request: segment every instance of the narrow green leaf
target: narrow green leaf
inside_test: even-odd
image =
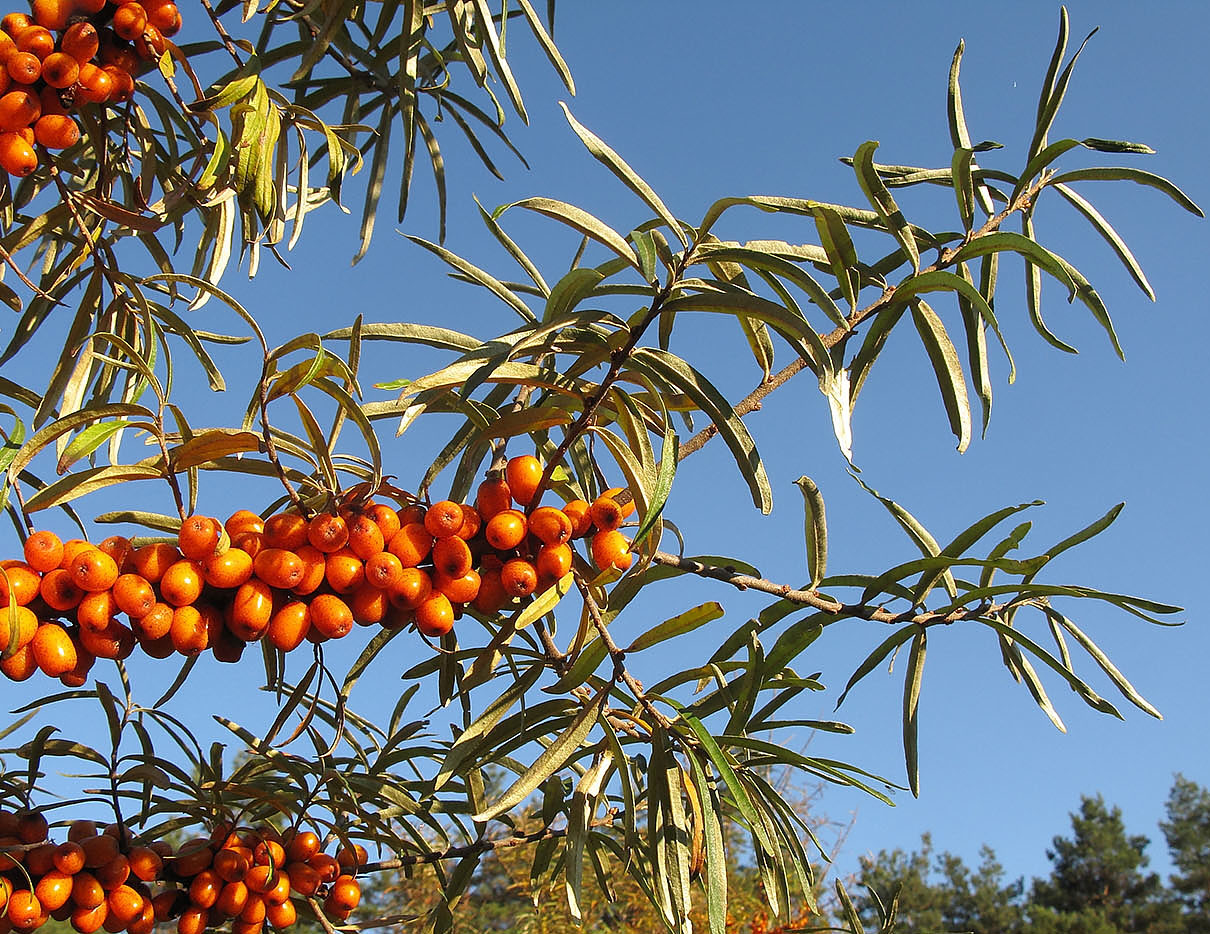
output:
[[[1088,220],[1114,251],[1140,288],[1149,299],[1155,302],[1155,295],[1141,267],[1121,237],[1108,221],[1085,199],[1068,186],[1056,183],[1053,187]]]
[[[804,475],[794,481],[802,493],[805,512],[804,531],[808,572],[810,581],[809,588],[815,590],[826,575],[827,555],[827,533],[824,500],[818,487],[812,479]]]
[[[910,651],[905,680],[903,708],[903,737],[905,758],[909,784],[913,796],[919,797],[918,738],[918,706],[926,648],[927,630],[921,627],[913,639]]]
[[[1049,180],[1049,184],[1056,185],[1079,181],[1107,180],[1112,181],[1131,181],[1145,186],[1154,188],[1166,194],[1182,208],[1198,217],[1205,217],[1202,209],[1180,189],[1167,179],[1155,174],[1131,167],[1095,167],[1074,170],[1057,175]]]
[[[835,709],[839,709],[850,691],[857,683],[873,671],[885,659],[895,650],[914,635],[917,627],[909,624],[898,628],[873,650],[858,667],[848,681],[837,702]]]
[[[553,199],[535,197],[516,202],[508,207],[518,207],[536,212],[552,218],[578,231],[582,234],[604,245],[636,270],[642,272],[636,255],[631,247],[621,235],[591,214],[573,205]]]
[[[1052,610],[1047,610],[1048,617],[1056,622],[1064,629],[1072,635],[1109,677],[1122,694],[1137,707],[1157,719],[1163,719],[1162,714],[1145,699],[1096,644],[1093,640],[1089,637],[1070,620]]]
[[[879,144],[875,141],[868,141],[859,146],[854,157],[854,167],[859,184],[878,214],[906,252],[912,264],[914,271],[918,273],[920,268],[919,253],[911,227],[895,202],[893,197],[873,166],[873,156]]]
[[[646,631],[634,639],[624,651],[630,653],[644,650],[667,640],[690,632],[724,615],[724,609],[718,602],[709,601],[666,620]]]
[[[916,299],[912,306],[913,321],[927,352],[935,373],[953,434],[958,438],[957,450],[960,454],[965,451],[971,439],[971,415],[965,378],[957,352],[939,316],[921,299]]]

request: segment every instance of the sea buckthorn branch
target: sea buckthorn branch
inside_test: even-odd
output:
[[[610,367],[593,392],[585,399],[582,412],[570,426],[552,454],[548,457],[534,497],[526,512],[536,507],[549,483],[554,470],[561,462],[576,439],[587,430],[610,389],[620,376],[624,365],[634,351],[649,326],[660,317],[663,306],[679,288],[684,271],[692,261],[698,243],[696,239],[684,250],[675,266],[669,273],[667,281],[655,294],[647,312],[631,330],[625,342],[610,354]]]
[[[948,624],[965,620],[997,616],[1018,601],[1000,604],[981,602],[973,607],[958,607],[947,613],[911,610],[895,613],[866,603],[846,604],[823,597],[817,591],[796,589],[789,586],[738,572],[730,568],[714,566],[656,550],[650,557],[654,563],[723,582],[742,590],[752,589],[811,607],[842,618],[858,618],[893,625],[911,622],[921,626]]]
[[[998,213],[990,217],[979,230],[967,233],[956,247],[938,248],[938,259],[931,264],[920,269],[917,275],[944,270],[953,264],[953,260],[963,247],[976,240],[997,232],[1006,220],[1014,213],[1028,210],[1053,173],[1043,173],[1039,178]],[[764,380],[732,407],[736,415],[742,417],[760,409],[765,398],[807,367],[807,362],[801,357],[797,357],[787,365]],[[846,317],[847,328],[838,327],[820,337],[824,346],[829,350],[849,339],[858,325],[878,312],[886,309],[893,301],[897,286],[892,285],[886,287],[880,296],[866,306],[856,310]],[[717,427],[712,422],[678,446],[678,462],[699,450],[718,433]]]
[[[647,697],[640,682],[630,673],[625,664],[625,653],[613,639],[588,586],[577,572],[574,578],[577,588],[580,592],[591,621],[613,663],[615,682],[619,677],[632,692],[638,702],[657,723],[666,730],[671,728],[672,722],[654,706],[653,702]]]
[[[568,829],[547,826],[535,831],[496,839],[484,838],[465,845],[451,847],[446,850],[398,857],[391,859],[368,863],[358,868],[360,872],[372,872],[396,870],[410,866],[430,864],[461,858],[472,854],[503,850],[551,839],[561,839],[567,835]],[[603,816],[590,821],[589,828],[614,827],[619,817],[618,808],[610,808]]]

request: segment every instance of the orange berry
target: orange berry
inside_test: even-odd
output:
[[[400,579],[404,569],[402,564],[398,557],[386,551],[381,551],[367,558],[364,568],[366,582],[372,586],[386,590],[394,586]]]
[[[17,48],[21,51],[33,54],[41,61],[54,51],[55,45],[55,37],[50,30],[40,25],[35,24],[23,30],[20,35],[15,38]]]
[[[349,539],[349,529],[347,524],[341,516],[328,514],[317,514],[308,525],[307,536],[308,542],[314,547],[327,554],[336,552],[345,547]]]
[[[396,556],[405,568],[418,566],[430,554],[433,543],[433,537],[421,523],[408,523],[388,542],[388,551]]]
[[[460,504],[449,500],[445,500],[435,503],[429,507],[424,517],[424,525],[429,534],[435,538],[456,535],[463,523],[463,514]]]
[[[30,85],[37,81],[41,73],[41,59],[34,53],[23,51],[18,51],[9,56],[5,66],[12,81],[21,84]]]
[[[32,651],[37,665],[46,675],[56,678],[74,669],[78,661],[76,648],[65,628],[56,623],[46,622],[40,625],[31,643]]]
[[[227,881],[223,886],[213,907],[221,914],[230,917],[237,916],[243,911],[247,904],[249,896],[249,890],[246,884],[241,880]]]
[[[530,514],[528,522],[530,533],[547,545],[558,545],[570,540],[574,530],[571,519],[559,508],[547,506],[540,506]]]
[[[100,631],[82,627],[77,631],[81,645],[95,657],[120,660],[129,657],[137,641],[132,630],[115,620],[111,620],[108,626]]]
[[[589,513],[595,526],[601,531],[610,531],[620,527],[625,518],[634,511],[634,502],[629,492],[620,488],[614,488],[602,494],[590,505]]]
[[[197,606],[186,604],[175,609],[169,634],[176,651],[182,655],[191,656],[199,654],[210,645],[210,637],[208,623]]]
[[[163,858],[159,853],[149,847],[143,846],[134,846],[126,854],[132,874],[138,879],[144,882],[153,882],[160,878],[163,868]]]
[[[383,537],[384,543],[389,541],[401,528],[399,517],[395,510],[385,504],[378,503],[369,505],[364,514],[377,524]]]
[[[421,503],[411,503],[397,512],[397,516],[399,520],[401,527],[414,523],[423,524],[427,509]]]
[[[69,841],[57,846],[53,856],[53,861],[56,869],[65,874],[71,876],[81,871],[84,867],[84,850],[77,842]]]
[[[26,177],[37,168],[37,155],[29,144],[16,132],[1,132],[0,137],[0,167],[10,175],[20,178]]]
[[[30,566],[22,561],[0,561],[0,568],[3,572],[0,576],[0,604],[15,603],[21,606],[25,606],[32,602],[40,593],[41,576]]]
[[[308,864],[318,872],[322,883],[329,884],[335,881],[340,874],[340,866],[336,858],[330,855],[321,852],[316,854],[308,860]]]
[[[205,582],[214,587],[222,589],[232,589],[237,588],[249,580],[253,572],[253,558],[247,552],[237,547],[232,547],[219,554],[211,554],[200,561]]]
[[[277,928],[287,928],[295,924],[297,920],[297,910],[292,902],[288,898],[280,903],[271,903],[266,905],[266,920],[273,926]]]
[[[436,571],[450,578],[461,578],[472,568],[473,558],[468,545],[464,540],[455,535],[450,535],[436,540],[432,550],[432,561]]]
[[[365,582],[364,563],[351,550],[344,548],[338,551],[328,554],[325,563],[325,578],[332,589],[341,594],[351,593]]]
[[[253,568],[256,576],[272,587],[283,590],[288,590],[303,582],[305,567],[303,561],[295,552],[275,547],[269,547],[261,550],[253,559]]]
[[[429,596],[433,590],[431,578],[426,571],[416,568],[404,568],[397,583],[393,586],[389,592],[392,601],[408,609],[414,609],[420,606]]]
[[[261,638],[269,628],[273,615],[274,596],[272,588],[262,580],[252,579],[247,581],[238,588],[231,603],[226,621],[228,628],[239,639],[245,642],[252,642]]]
[[[348,548],[362,560],[367,561],[376,554],[383,552],[385,545],[385,539],[382,531],[378,524],[369,516],[364,513],[353,517],[348,523],[349,535]]]
[[[633,555],[630,550],[630,541],[621,532],[614,530],[598,531],[592,538],[590,548],[593,560],[599,569],[616,568],[624,571],[630,567]]]
[[[246,509],[241,509],[232,514],[224,524],[224,528],[227,532],[229,537],[233,539],[240,534],[247,532],[253,532],[260,533],[264,531],[265,523],[258,514]]]
[[[130,874],[129,863],[124,854],[120,853],[107,863],[95,869],[94,873],[104,889],[108,892],[112,892],[116,888],[125,884]]]
[[[175,607],[182,607],[193,603],[200,597],[204,582],[202,567],[196,560],[183,559],[176,562],[167,569],[159,582],[159,588],[163,601]]]
[[[132,557],[134,549],[130,539],[121,535],[114,535],[106,538],[97,544],[97,548],[112,558],[118,566],[120,573],[126,573],[133,569]]]
[[[75,586],[75,581],[71,580],[71,574],[59,567],[51,571],[47,571],[38,587],[38,591],[43,603],[60,613],[75,609],[83,598],[83,590]]]
[[[217,875],[226,882],[242,882],[250,866],[249,860],[242,854],[231,848],[225,848],[215,854],[212,866]]]
[[[463,514],[463,523],[456,534],[468,542],[476,537],[483,526],[483,519],[475,508],[463,503],[460,507]]]
[[[203,934],[209,923],[209,910],[195,905],[191,905],[183,910],[177,921],[177,934]]]
[[[118,610],[125,613],[133,620],[142,618],[150,612],[157,602],[155,591],[151,584],[140,575],[133,573],[121,574],[113,585],[112,592]]]
[[[102,590],[108,590],[117,580],[117,562],[98,548],[85,548],[75,555],[68,570],[77,587],[90,593],[98,593]]]
[[[124,103],[133,97],[135,86],[133,77],[128,71],[116,65],[105,65],[102,70],[111,78],[111,88],[108,100],[114,103]]]
[[[512,598],[505,589],[501,581],[501,568],[482,569],[479,591],[473,603],[474,608],[484,614],[494,614],[508,604]]]
[[[288,837],[286,845],[286,857],[289,862],[305,862],[320,851],[321,841],[317,834],[311,831],[296,831]]]
[[[163,36],[170,37],[178,33],[183,25],[183,18],[176,3],[168,2],[159,4],[154,9],[148,10],[148,19],[150,24],[158,29]]]
[[[51,88],[60,89],[71,87],[77,82],[79,74],[79,64],[74,57],[61,52],[54,52],[47,56],[43,61],[41,77]],[[67,148],[65,145],[54,148]]]
[[[512,504],[511,492],[507,481],[500,477],[489,477],[480,484],[476,497],[476,508],[484,521],[488,520],[497,513],[510,508]]]
[[[40,624],[36,615],[26,607],[16,606],[0,607],[0,652],[11,650],[15,651],[23,649],[32,643]]]
[[[79,22],[69,26],[60,41],[60,50],[71,56],[80,64],[89,62],[97,55],[99,48],[99,36],[95,27],[90,22]]]
[[[325,638],[332,639],[341,638],[350,632],[354,622],[352,612],[347,603],[337,596],[330,594],[319,594],[313,598],[310,604],[310,618],[312,629]]]
[[[91,934],[101,929],[108,916],[108,907],[106,902],[102,901],[98,906],[87,908],[78,906],[72,911],[70,922],[74,930],[80,934]]]
[[[38,531],[33,533],[26,539],[23,550],[26,563],[35,570],[44,574],[59,567],[63,554],[63,543],[55,533],[48,531]]]
[[[29,15],[19,12],[10,12],[4,16],[0,23],[0,28],[10,36],[16,39],[22,31],[32,25],[33,21]]]
[[[500,551],[509,551],[520,545],[528,531],[528,523],[525,514],[516,509],[507,509],[496,514],[489,519],[484,530],[484,534],[487,541],[492,547]]]
[[[137,619],[132,620],[132,627],[140,640],[157,640],[169,635],[175,608],[163,602],[156,602],[148,612]]]
[[[73,885],[71,876],[57,870],[52,870],[41,875],[35,888],[34,892],[43,909],[48,912],[57,910],[67,903],[70,897]]]
[[[573,559],[573,553],[571,547],[566,544],[547,544],[540,549],[535,559],[535,566],[540,578],[546,578],[553,581],[561,578],[571,570]]]
[[[447,597],[452,603],[467,604],[475,600],[480,590],[481,580],[479,573],[470,568],[464,575],[456,578],[439,573],[434,578],[433,586]]]
[[[160,542],[145,545],[136,549],[132,555],[134,570],[152,584],[156,584],[160,582],[168,568],[181,559],[182,556],[176,547],[167,543]]]
[[[131,41],[142,37],[148,25],[148,18],[145,10],[139,3],[131,1],[126,2],[117,7],[113,14],[111,25],[117,35],[122,38]]]
[[[541,463],[531,455],[521,455],[509,459],[506,468],[506,478],[513,500],[522,505],[529,505],[535,496],[543,471]]]
[[[453,609],[448,597],[439,592],[434,592],[415,609],[415,620],[417,628],[422,634],[431,637],[439,637],[447,633],[452,629],[454,620]]]
[[[274,614],[267,633],[268,639],[277,649],[287,652],[297,648],[307,636],[310,629],[310,610],[307,604],[300,601],[293,601],[286,604]]]
[[[105,903],[106,898],[104,890],[100,883],[92,873],[87,871],[80,871],[73,876],[72,901],[81,908],[94,908]]]
[[[17,814],[16,835],[23,844],[36,844],[47,840],[49,833],[49,825],[45,816],[40,811],[26,810]]]
[[[592,523],[590,512],[590,506],[585,500],[577,499],[564,504],[562,511],[568,516],[573,525],[573,537],[577,538],[585,536],[591,529]]]
[[[391,608],[387,591],[375,587],[367,583],[364,583],[347,596],[347,601],[355,622],[360,625],[369,625],[380,623],[388,614]]]
[[[183,521],[178,533],[178,547],[184,558],[199,560],[215,555],[223,530],[217,520],[211,517],[200,515],[191,515]],[[128,3],[119,8],[119,12],[128,6],[137,5]]]
[[[177,877],[184,879],[194,876],[211,865],[214,854],[207,839],[202,837],[197,837],[183,843],[177,851],[171,863],[172,868]]]
[[[295,513],[281,513],[266,519],[264,525],[265,547],[292,550],[307,543],[308,539],[308,524],[306,519]]]
[[[327,901],[339,910],[351,911],[357,907],[360,901],[361,893],[360,886],[354,877],[347,875],[341,875],[333,884],[328,896]]]
[[[79,841],[84,853],[85,867],[94,870],[107,864],[121,854],[118,842],[114,837],[102,833],[83,839]]]
[[[110,890],[107,900],[110,917],[115,919],[123,925],[128,925],[143,914],[146,903],[142,895],[133,888],[125,884],[121,884]]]
[[[31,930],[38,926],[37,922],[43,916],[43,909],[35,894],[31,891],[26,889],[18,889],[9,896],[7,907],[7,918],[17,930]]]
[[[190,901],[196,906],[203,908],[210,908],[215,904],[225,883],[214,870],[208,868],[197,873],[193,878],[188,891]]]
[[[38,25],[57,32],[64,30],[67,26],[70,17],[74,11],[74,4],[69,0],[33,0],[32,7],[32,18]]]
[[[500,573],[502,586],[506,592],[513,596],[520,597],[528,596],[534,592],[537,586],[537,572],[533,564],[523,558],[513,558],[506,562],[501,569]]]

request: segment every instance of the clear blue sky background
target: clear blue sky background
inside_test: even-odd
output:
[[[922,797],[900,794],[893,810],[837,789],[823,795],[819,812],[842,822],[859,812],[837,864],[847,874],[866,851],[916,845],[921,832],[974,862],[980,843],[992,844],[1011,876],[1045,873],[1044,849],[1086,792],[1123,806],[1129,831],[1151,835],[1157,864],[1165,866],[1158,822],[1175,771],[1210,785],[1204,661],[1210,648],[1201,607],[1208,511],[1205,504],[1207,299],[1202,280],[1210,229],[1151,189],[1093,182],[1081,189],[1126,237],[1158,292],[1155,306],[1138,291],[1106,245],[1056,198],[1038,212],[1040,237],[1086,273],[1108,302],[1128,357],[1123,365],[1087,313],[1048,288],[1047,321],[1082,353],[1070,358],[1044,344],[1027,323],[1019,265],[1004,263],[997,311],[1019,366],[1017,385],[1008,386],[1002,358],[994,357],[996,401],[988,437],[956,455],[926,358],[908,329],[893,339],[854,413],[855,457],[870,484],[908,506],[943,541],[985,512],[1038,497],[1032,554],[1125,500],[1128,508],[1110,532],[1052,566],[1050,579],[1140,594],[1189,607],[1183,629],[1160,629],[1097,605],[1068,609],[1166,717],[1158,723],[1122,701],[1125,724],[1094,713],[1053,679],[1043,678],[1069,729],[1061,736],[1003,669],[991,634],[953,627],[931,639],[921,712]],[[985,163],[1018,170],[1057,27],[1058,5],[1030,2],[973,4],[670,3],[566,4],[555,33],[577,80],[574,115],[628,159],[679,216],[693,223],[718,196],[769,193],[863,205],[851,171],[837,161],[867,139],[880,139],[879,161],[928,165],[949,164],[944,87],[953,46],[966,37],[963,87],[972,137],[1001,140],[1008,148]],[[685,532],[690,553],[733,554],[752,561],[771,579],[799,585],[805,578],[797,475],[811,474],[828,500],[832,571],[876,572],[913,556],[913,548],[879,507],[846,477],[821,394],[801,378],[774,395],[749,422],[767,463],[777,503],[771,518],[756,514],[725,450],[717,442],[685,462],[667,515]],[[1198,3],[1127,4],[1071,3],[1073,47],[1096,24],[1052,136],[1141,139],[1159,151],[1134,163],[1170,178],[1206,206],[1207,68],[1202,50],[1210,9]],[[357,221],[324,209],[282,273],[267,261],[252,284],[230,275],[225,285],[267,321],[271,339],[344,325],[351,316],[443,324],[488,337],[512,327],[512,314],[485,294],[446,279],[440,262],[392,232],[385,210],[369,257],[350,271]],[[478,223],[471,190],[488,206],[540,193],[579,203],[625,231],[645,219],[643,208],[582,150],[554,102],[565,95],[531,43],[519,36],[514,53],[532,125],[509,124],[533,171],[509,164],[503,184],[485,175],[448,124],[443,138],[451,183],[448,247],[489,269],[513,275]],[[871,676],[839,711],[858,733],[811,739],[811,752],[851,761],[902,782],[900,669]],[[885,634],[872,624],[852,623],[831,630],[797,665],[800,672],[822,671],[829,693],[802,701],[798,715],[826,718],[851,670]],[[693,320],[673,344],[737,399],[759,376],[736,349],[737,330]],[[677,586],[618,622],[624,636],[693,603],[718,598],[727,608],[728,632],[766,603],[707,581]],[[385,444],[390,469],[411,486],[453,424],[437,419]],[[576,244],[550,223],[518,220],[514,229],[556,279]],[[374,713],[375,696],[396,691],[394,675],[426,651],[420,643],[398,639],[355,695]],[[178,702],[255,720],[244,697],[217,700],[212,677],[228,671],[207,660]],[[814,239],[813,226],[736,212],[726,237]],[[424,373],[440,359],[393,350],[369,355],[365,383]],[[420,165],[413,208],[400,230],[436,239],[431,183]],[[197,399],[191,407],[199,424],[238,419],[250,389],[240,385],[227,400]],[[902,205],[952,227],[953,196],[939,188],[903,196]],[[131,666],[149,701],[165,667],[137,658]],[[232,507],[233,488],[211,483],[200,506],[217,514]],[[659,657],[637,660],[645,681],[659,677]],[[1118,157],[1077,154],[1070,164],[1099,164]],[[230,326],[212,305],[203,327]],[[1117,696],[1087,665],[1084,671],[1105,696]],[[112,505],[99,496],[83,508],[91,515]],[[5,695],[33,697],[37,681]],[[357,179],[345,201],[358,204]]]

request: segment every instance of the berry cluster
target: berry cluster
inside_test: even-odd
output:
[[[68,827],[66,843],[50,842],[47,819],[36,811],[11,812],[0,809],[0,933],[31,931],[51,920],[68,921],[79,934],[92,934],[98,930],[150,934],[158,923],[174,921],[178,934],[197,934],[230,921],[232,934],[260,934],[266,923],[279,930],[292,926],[299,917],[293,895],[321,900],[325,917],[345,921],[360,902],[361,890],[355,874],[366,862],[367,852],[360,846],[342,849],[334,856],[321,852],[321,839],[311,831],[292,831],[284,835],[271,826],[254,828],[222,826],[208,836],[191,839],[176,849],[162,840],[134,846],[129,833],[114,823],[100,830],[93,821],[75,821]]]
[[[65,542],[49,530],[31,533],[24,544],[24,561],[0,561],[0,672],[20,682],[39,670],[73,688],[83,685],[95,657],[123,659],[138,646],[150,656],[195,655],[209,649],[219,661],[236,662],[248,643],[267,638],[281,652],[346,636],[356,624],[395,628],[412,623],[426,636],[441,637],[467,605],[491,615],[553,585],[573,568],[572,540],[591,534],[589,552],[598,569],[630,567],[630,542],[618,528],[635,508],[628,491],[613,488],[590,503],[577,499],[561,507],[532,506],[543,468],[532,455],[511,458],[503,476],[490,476],[480,485],[474,506],[447,501],[401,507],[373,502],[307,518],[290,510],[267,518],[239,509],[224,522],[198,514],[184,520],[175,543],[161,542],[134,547],[125,537],[113,536],[95,545],[77,538]]]
[[[83,106],[124,103],[134,94],[134,78],[146,62],[156,59],[165,50],[165,37],[174,35],[182,25],[181,15],[174,0],[126,0],[117,4],[102,0],[33,0],[31,14],[10,11],[0,22],[0,166],[12,176],[23,177],[34,171],[39,162],[34,143],[50,149],[66,149],[79,141],[80,128],[69,112]]]

